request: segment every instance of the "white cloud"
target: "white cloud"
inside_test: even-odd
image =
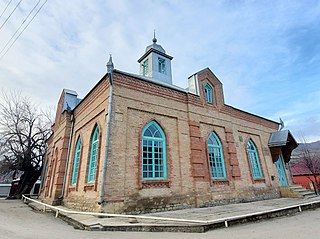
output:
[[[320,88],[318,77],[320,70],[315,67],[320,60],[318,51],[307,49],[312,42],[303,41],[305,32],[309,33],[307,38],[317,40],[317,34],[312,35],[319,22],[320,3],[315,1],[275,1],[271,4],[257,1],[146,1],[131,1],[127,0],[111,1],[95,1],[72,0],[68,1],[49,1],[5,57],[0,63],[0,85],[7,89],[20,89],[35,100],[44,104],[56,104],[62,88],[75,89],[82,98],[106,72],[105,65],[108,59],[108,54],[112,53],[116,69],[137,73],[138,69],[137,59],[144,53],[145,47],[151,43],[154,28],[159,42],[174,59],[172,63],[174,83],[182,87],[187,87],[187,77],[199,70],[208,67],[218,76],[224,85],[226,103],[257,114],[277,120],[278,115],[286,119],[292,131],[299,130],[299,122],[311,117],[319,115],[319,104],[309,103],[307,96],[313,97],[314,89]],[[0,32],[0,50],[16,29],[37,0],[21,2],[21,10],[16,12]],[[4,9],[6,2],[1,1],[0,10]],[[315,139],[317,134],[308,132]],[[305,112],[302,116],[299,111]]]

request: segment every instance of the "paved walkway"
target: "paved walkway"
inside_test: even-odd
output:
[[[91,215],[72,214],[60,212],[58,216],[71,223],[76,227],[88,230],[128,231],[167,231],[190,232],[204,232],[211,229],[227,226],[235,224],[276,217],[293,214],[302,211],[315,208],[320,207],[320,197],[310,199],[292,198],[283,198],[246,203],[233,204],[204,208],[197,208],[146,214],[140,215],[135,218],[107,217],[99,217]],[[167,220],[163,220],[138,217],[142,216],[161,218],[170,218]],[[40,210],[44,207],[34,203],[28,204]],[[60,209],[71,210],[64,207],[59,206]]]

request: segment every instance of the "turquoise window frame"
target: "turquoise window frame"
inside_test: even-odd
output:
[[[164,133],[162,129],[155,121],[152,121],[147,124],[142,132],[142,180],[167,180],[167,169],[166,148],[166,138]]]
[[[42,188],[43,189],[45,185],[46,181],[47,174],[49,166],[47,161],[44,169],[44,171],[43,176],[41,181],[42,181],[41,189]]]
[[[205,94],[206,102],[212,104],[213,102],[213,88],[207,83],[206,83],[204,88]]]
[[[71,181],[71,185],[75,185],[77,181],[78,173],[79,169],[79,165],[81,150],[81,138],[79,137],[77,141],[75,150],[73,166],[72,176]]]
[[[99,130],[98,126],[96,126],[93,133],[91,141],[90,154],[90,159],[88,168],[87,183],[92,183],[95,181],[97,162],[98,158],[99,134]]]
[[[148,59],[146,59],[143,63],[142,67],[143,65],[143,76],[148,76],[149,74],[149,68]]]
[[[158,64],[159,72],[163,74],[166,74],[166,60],[164,58],[158,57]]]
[[[254,143],[251,139],[248,142],[247,147],[247,151],[249,159],[251,170],[252,176],[254,179],[258,179],[263,177],[263,176],[260,163],[258,152]]]
[[[223,148],[220,140],[218,136],[213,132],[209,135],[208,140],[208,155],[210,163],[211,175],[212,179],[226,179],[227,177],[226,173],[224,157],[223,152]]]

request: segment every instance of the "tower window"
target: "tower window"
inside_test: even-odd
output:
[[[166,70],[165,59],[163,58],[158,57],[159,72],[165,74],[166,74]]]
[[[143,75],[144,76],[148,76],[149,72],[148,61],[148,59],[144,61],[142,65],[143,67],[143,73],[142,71]]]
[[[213,91],[211,86],[207,83],[204,88],[205,93],[205,97],[207,102],[208,103],[212,104],[213,102]]]

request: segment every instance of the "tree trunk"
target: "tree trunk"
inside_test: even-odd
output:
[[[29,194],[33,186],[36,182],[41,174],[41,171],[32,171],[34,172],[26,171],[28,172],[24,172],[20,178],[19,184],[17,190],[13,196],[13,198],[20,199],[21,199],[23,194]]]
[[[320,190],[320,180],[317,180],[317,176],[316,178],[316,182],[317,192],[319,196]]]
[[[312,179],[311,182],[312,182],[315,194],[318,195],[317,188],[317,183],[315,183]],[[316,178],[314,179],[316,180]],[[317,182],[318,181],[316,181],[316,182]]]

